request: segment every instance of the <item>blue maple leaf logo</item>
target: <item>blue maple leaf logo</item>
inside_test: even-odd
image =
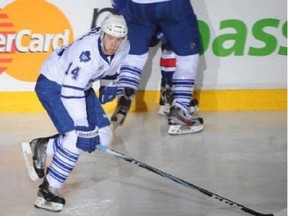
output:
[[[84,51],[80,54],[79,59],[80,57],[80,62],[85,62],[83,63],[90,61],[91,59],[90,55],[90,51]]]

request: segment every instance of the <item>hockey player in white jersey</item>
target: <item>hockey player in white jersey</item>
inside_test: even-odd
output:
[[[117,93],[118,103],[114,113],[111,118],[111,121],[123,123],[125,118],[118,119],[119,114],[126,116],[131,104],[131,101],[139,85],[142,71],[148,58],[149,44],[158,27],[171,45],[176,55],[176,68],[173,75],[172,84],[173,102],[168,115],[168,121],[169,125],[168,134],[176,134],[195,133],[204,130],[202,118],[189,115],[189,106],[191,99],[199,61],[199,54],[201,50],[200,36],[197,18],[193,10],[190,0],[134,0],[126,1],[126,7],[118,3],[122,0],[115,0],[114,5],[117,11],[125,17],[129,30],[128,35],[128,39],[130,43],[130,50],[128,55],[124,60],[120,70]]]
[[[101,28],[93,29],[70,44],[52,53],[50,57],[44,62],[41,72],[36,83],[35,90],[39,99],[55,126],[59,134],[54,136],[43,138],[34,139],[28,146],[22,146],[24,154],[31,150],[33,158],[33,165],[35,170],[34,177],[44,178],[43,182],[39,187],[35,207],[57,212],[62,210],[65,203],[65,199],[59,195],[58,190],[61,188],[75,166],[81,153],[86,152],[92,153],[98,144],[106,146],[110,144],[112,137],[112,133],[109,128],[110,122],[100,104],[112,100],[116,95],[116,87],[110,86],[100,88],[100,101],[98,100],[92,87],[93,82],[103,79],[112,79],[117,77],[117,71],[123,58],[128,54],[129,48],[129,43],[126,38],[127,32],[128,31],[125,20],[122,16],[118,15],[109,14],[101,24]],[[46,154],[54,157],[45,174],[45,168]]]

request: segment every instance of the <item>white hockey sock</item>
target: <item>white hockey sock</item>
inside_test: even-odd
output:
[[[125,59],[120,69],[120,73],[118,77],[118,86],[121,87],[128,87],[136,90],[138,87],[140,80],[142,71],[146,62],[148,58],[148,53],[145,53],[141,55],[133,55],[129,54]],[[116,93],[119,95],[119,92]]]
[[[79,154],[75,154],[64,148],[61,147],[57,149],[53,158],[52,163],[49,168],[49,171],[46,177],[50,185],[51,186],[58,189],[61,188],[65,181],[68,177],[72,171],[79,157]]]
[[[176,69],[174,73],[172,81],[173,85],[172,89],[174,98],[174,104],[178,107],[179,107],[183,110],[188,110],[194,88],[196,75],[197,70],[199,61],[199,54],[195,54],[195,55],[184,56],[180,56],[176,55],[176,60],[177,64]]]
[[[53,157],[53,156],[55,152],[59,147],[63,137],[62,135],[60,136],[59,136],[55,138],[50,138],[47,145],[46,154],[51,157]]]

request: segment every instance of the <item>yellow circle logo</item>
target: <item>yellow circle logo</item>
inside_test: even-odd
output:
[[[44,0],[17,0],[0,9],[0,74],[5,72],[14,78],[21,81],[34,82],[38,77],[41,66],[43,62],[54,49],[64,44],[67,44],[73,40],[73,33],[70,24],[64,14],[58,8]]]

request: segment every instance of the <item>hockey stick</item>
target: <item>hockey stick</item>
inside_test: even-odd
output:
[[[118,158],[124,159],[125,161],[129,162],[154,173],[179,184],[187,187],[200,192],[221,202],[223,202],[230,206],[234,207],[243,211],[250,214],[257,216],[275,216],[272,214],[263,214],[255,211],[240,204],[223,197],[207,190],[197,186],[193,184],[176,177],[169,174],[156,168],[150,166],[137,160],[130,157],[128,157],[123,154],[108,148],[104,146],[98,145],[97,144],[97,149],[103,152],[105,152]]]

